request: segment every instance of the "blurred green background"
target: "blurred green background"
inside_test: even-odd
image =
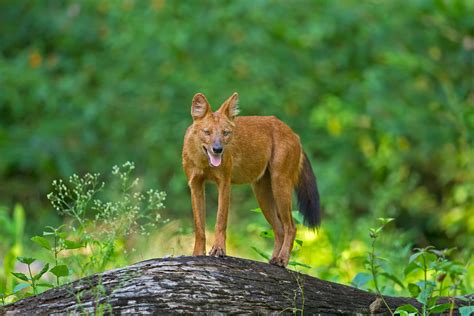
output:
[[[385,1],[168,1],[162,0],[4,1],[0,5],[0,260],[4,252],[16,241],[22,244],[21,253],[35,251],[28,239],[48,225],[59,225],[63,220],[51,207],[46,197],[53,179],[69,177],[72,173],[99,172],[107,177],[113,165],[133,160],[144,187],[159,188],[167,193],[166,208],[161,215],[170,222],[157,229],[147,241],[137,246],[136,260],[155,256],[191,254],[193,240],[191,206],[186,180],[181,167],[181,149],[184,132],[191,123],[190,108],[192,95],[203,91],[215,109],[235,90],[240,94],[241,115],[277,115],[299,134],[318,178],[323,209],[322,227],[317,235],[300,226],[298,236],[305,244],[295,255],[298,261],[312,266],[306,273],[341,282],[349,282],[363,267],[356,257],[365,255],[369,245],[368,228],[375,225],[377,217],[395,217],[395,223],[388,227],[382,243],[387,258],[407,258],[412,247],[432,245],[438,248],[457,247],[456,258],[467,266],[474,248],[474,88],[474,1],[441,0]],[[228,235],[228,254],[261,260],[251,245],[270,253],[272,241],[259,236],[262,230],[269,229],[262,215],[251,211],[257,204],[248,186],[234,187]],[[208,228],[211,243],[217,198],[214,187],[208,186]],[[13,209],[16,203],[22,204],[26,214],[25,231],[14,229]]]

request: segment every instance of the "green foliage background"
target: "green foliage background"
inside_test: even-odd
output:
[[[308,273],[348,283],[360,267],[353,258],[366,253],[368,240],[367,231],[377,217],[395,217],[395,225],[387,233],[384,249],[391,258],[404,258],[413,246],[457,247],[458,258],[467,265],[473,251],[474,215],[474,76],[474,2],[466,0],[362,1],[163,1],[104,0],[66,1],[18,1],[0,1],[0,202],[4,224],[0,229],[0,254],[18,241],[8,219],[15,203],[22,203],[26,213],[25,241],[46,225],[59,224],[61,219],[48,204],[46,196],[54,179],[88,171],[106,173],[112,165],[134,160],[145,185],[167,191],[167,208],[162,215],[171,221],[142,247],[139,258],[167,254],[190,254],[192,239],[190,200],[185,178],[181,168],[181,146],[185,130],[192,120],[189,114],[192,95],[203,91],[215,108],[234,91],[240,92],[241,115],[275,115],[292,127],[300,136],[318,177],[324,213],[322,229],[317,237],[301,227],[299,236],[306,242],[297,255],[298,260],[314,267]],[[271,243],[258,235],[267,227],[261,215],[248,211],[257,205],[248,187],[240,187],[233,190],[233,206],[229,226],[229,251],[231,255],[258,258],[249,245],[271,250]],[[217,198],[211,186],[208,198],[208,227],[212,227]]]

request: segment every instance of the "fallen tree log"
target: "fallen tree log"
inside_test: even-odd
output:
[[[351,287],[322,280],[265,263],[231,257],[219,258],[203,256],[199,257],[178,257],[148,260],[126,267],[90,276],[6,306],[0,310],[0,315],[60,314],[87,314],[91,313],[136,314],[202,313],[269,314],[287,313],[328,315],[343,314],[349,315],[388,314],[386,307],[375,294]],[[398,306],[409,303],[420,308],[420,304],[413,298],[385,297],[386,301],[393,310]],[[456,308],[453,314],[459,314]]]

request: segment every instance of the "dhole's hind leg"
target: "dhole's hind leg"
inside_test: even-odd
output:
[[[270,262],[273,262],[277,257],[280,252],[283,242],[284,238],[284,234],[283,227],[279,218],[277,212],[272,190],[271,185],[270,177],[268,171],[256,182],[252,184],[252,187],[259,205],[261,209],[263,214],[271,226],[274,232],[274,246],[272,256]]]
[[[278,255],[271,263],[280,266],[284,267],[288,264],[296,233],[296,228],[292,217],[291,208],[292,191],[293,187],[290,181],[287,177],[277,176],[272,176],[272,188],[278,214],[282,224],[284,233],[284,240],[280,251]]]

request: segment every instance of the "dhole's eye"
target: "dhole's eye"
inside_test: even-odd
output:
[[[226,130],[224,130],[223,133],[224,136],[228,136],[233,132]]]
[[[203,132],[204,134],[209,136],[210,134],[211,136],[211,131],[207,129],[204,129]]]

